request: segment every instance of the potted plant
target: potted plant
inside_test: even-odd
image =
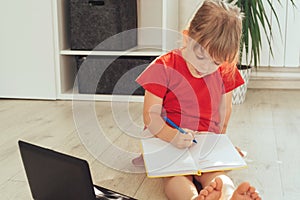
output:
[[[271,0],[266,0],[264,5],[263,0],[229,0],[229,2],[234,2],[241,10],[244,14],[240,52],[240,57],[239,61],[238,68],[246,83],[233,91],[233,104],[240,104],[244,102],[246,94],[248,82],[250,77],[252,67],[257,68],[259,64],[260,59],[261,47],[262,49],[261,43],[262,39],[261,36],[263,32],[267,39],[271,54],[272,56],[272,48],[271,44],[272,36],[272,28],[268,16],[266,12],[265,6],[269,6],[272,14],[275,16],[276,22],[280,30],[280,25],[276,11],[273,6]],[[242,65],[242,61],[243,51],[246,56],[246,65]],[[294,0],[290,0],[290,1],[295,7]],[[253,63],[253,66],[250,64]]]

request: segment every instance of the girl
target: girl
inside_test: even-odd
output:
[[[238,7],[220,0],[205,0],[195,15],[191,22],[188,30],[184,31],[184,48],[176,49],[158,58],[148,66],[142,74],[136,80],[145,90],[143,117],[146,128],[155,136],[170,143],[179,148],[185,148],[189,147],[193,144],[194,134],[199,134],[200,131],[219,133],[225,133],[231,110],[231,106],[232,90],[244,83],[236,67],[240,42],[242,27],[242,16]],[[224,172],[204,173],[200,176],[179,176],[164,178],[164,184],[166,196],[172,200],[181,199],[202,199],[211,200],[228,199],[237,200],[252,199],[259,200],[260,198],[253,187],[246,182],[235,188],[231,180]],[[163,121],[163,117],[166,116],[185,130],[189,134],[182,134]],[[199,193],[193,183],[193,178],[200,182],[203,188]]]

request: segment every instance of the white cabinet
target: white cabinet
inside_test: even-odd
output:
[[[112,95],[94,95],[78,94],[76,86],[74,87],[76,76],[76,56],[81,56],[96,55],[100,56],[109,55],[115,55],[119,56],[123,55],[130,56],[158,56],[165,52],[178,46],[178,40],[181,40],[177,31],[179,26],[178,23],[179,19],[178,0],[138,0],[138,45],[136,48],[124,51],[85,51],[71,50],[70,43],[68,21],[69,12],[67,2],[68,1],[56,0],[54,2],[53,8],[56,48],[56,68],[58,99],[72,99],[76,94],[76,98],[85,99],[91,97],[100,100],[112,100]],[[116,100],[128,99],[128,97],[121,95],[116,97],[114,94]],[[134,102],[142,100],[143,96],[132,97]]]
[[[15,0],[13,1],[1,1],[0,12],[0,24],[1,28],[0,35],[0,97],[11,98],[23,98],[46,99],[56,99],[55,64],[55,55],[54,46],[52,0]]]

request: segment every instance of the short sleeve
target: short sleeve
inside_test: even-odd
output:
[[[166,67],[160,59],[159,58],[154,61],[137,77],[136,82],[141,85],[144,89],[161,98],[163,98],[165,95],[167,91],[168,85],[168,81],[167,76]]]
[[[225,89],[225,93],[227,93],[244,84],[244,80],[240,74],[239,71],[235,65],[232,70],[224,70],[224,67],[221,66],[220,68],[222,76],[224,88]]]

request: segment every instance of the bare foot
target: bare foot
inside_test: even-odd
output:
[[[132,164],[137,167],[143,167],[144,166],[144,162],[142,154],[140,156],[135,158],[132,160]]]
[[[254,187],[250,186],[250,184],[246,182],[242,182],[237,188],[233,194],[231,200],[261,200],[257,192],[255,192],[256,189]]]
[[[222,192],[222,188],[223,184],[222,180],[220,178],[216,178],[215,180],[211,182],[209,186],[207,186],[203,189],[201,190],[197,199],[200,200],[219,200],[221,196]]]

